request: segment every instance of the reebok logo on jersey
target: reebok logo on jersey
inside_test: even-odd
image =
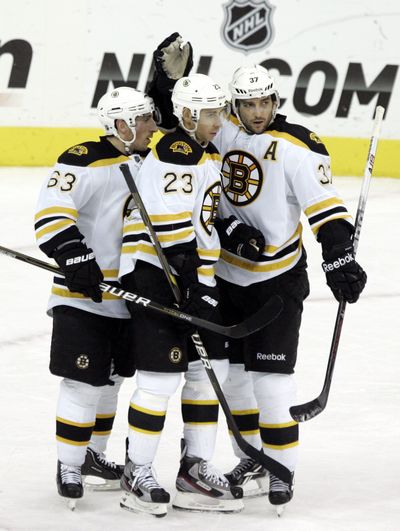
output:
[[[330,263],[326,262],[323,262],[322,265],[323,270],[325,273],[333,271],[341,268],[347,264],[348,264],[355,261],[355,259],[353,255],[349,252],[347,254]]]
[[[84,262],[86,262],[95,258],[93,252],[92,252],[85,255],[79,256],[72,258],[66,260],[66,266],[68,266],[81,263]]]
[[[286,354],[281,353],[279,354],[270,353],[268,354],[258,352],[256,356],[256,359],[262,361],[286,361]]]
[[[205,295],[201,298],[210,305],[214,307],[216,307],[218,305],[218,301],[207,295]]]

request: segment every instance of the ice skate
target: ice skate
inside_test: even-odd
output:
[[[63,497],[66,498],[67,504],[70,510],[74,510],[76,505],[76,501],[83,496],[83,488],[81,476],[81,466],[74,466],[66,465],[58,461],[57,464],[57,477],[56,475],[58,493]]]
[[[123,491],[120,503],[121,507],[134,512],[150,514],[160,518],[167,514],[167,505],[170,500],[170,495],[158,483],[155,478],[151,464],[141,465],[135,465],[132,461],[128,460],[121,478],[121,487]]]
[[[250,498],[262,496],[268,494],[269,488],[267,471],[261,465],[251,458],[241,458],[240,461],[233,470],[224,475],[232,486],[240,486],[243,491],[243,497]]]
[[[118,490],[121,488],[120,481],[124,469],[124,465],[118,465],[113,462],[108,461],[103,453],[98,453],[89,447],[88,447],[85,461],[81,468],[81,472],[84,482],[84,486],[94,491],[109,490]]]
[[[287,504],[289,503],[293,496],[293,479],[291,485],[284,482],[272,474],[270,474],[270,478],[269,501],[272,505],[274,505],[278,516],[281,516]]]
[[[243,492],[241,488],[237,486],[231,486],[225,476],[212,465],[208,462],[198,457],[189,457],[185,455],[186,448],[184,449],[176,481],[177,493],[172,506],[177,509],[199,512],[216,512],[233,513],[240,512],[244,507],[242,500]]]

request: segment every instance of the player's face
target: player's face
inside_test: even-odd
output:
[[[222,125],[223,121],[227,115],[227,108],[216,108],[214,109],[202,109],[200,112],[200,117],[197,126],[196,133],[196,137],[199,142],[203,144],[212,141],[220,129]]]
[[[240,118],[247,129],[256,134],[262,134],[268,126],[271,120],[274,106],[274,102],[270,96],[265,97],[239,100],[238,101],[238,110]]]
[[[132,147],[136,150],[141,151],[146,150],[150,142],[153,135],[158,129],[156,124],[152,112],[147,114],[136,118],[136,137]]]

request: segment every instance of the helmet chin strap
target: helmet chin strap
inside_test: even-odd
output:
[[[127,141],[122,138],[118,132],[116,128],[115,127],[114,136],[117,138],[124,144],[124,148],[127,155],[131,154],[133,150],[131,146],[135,142],[136,138],[136,132],[135,127],[132,127],[128,126],[133,135],[133,137],[131,140]]]
[[[208,146],[208,142],[200,142],[196,136],[196,132],[198,127],[198,122],[193,119],[193,116],[192,118],[193,122],[195,126],[194,127],[193,129],[190,129],[185,126],[182,119],[180,122],[181,127],[188,133],[188,135],[200,145],[204,148]]]

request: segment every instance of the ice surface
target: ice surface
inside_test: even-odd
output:
[[[282,518],[278,518],[265,499],[250,500],[240,515],[191,514],[171,511],[164,519],[130,513],[119,508],[119,493],[86,492],[73,514],[56,492],[55,477],[56,462],[54,414],[59,380],[50,375],[47,368],[51,321],[44,313],[52,274],[0,255],[0,420],[0,530],[38,530],[79,531],[139,529],[196,530],[341,531],[400,530],[400,370],[399,307],[400,299],[398,225],[400,217],[400,180],[373,179],[360,240],[358,259],[368,273],[368,284],[360,302],[347,308],[331,392],[327,408],[321,415],[301,426],[300,462],[297,469],[295,495]],[[306,226],[305,241],[309,256],[309,269],[312,292],[305,306],[297,368],[299,404],[317,396],[322,386],[334,323],[337,305],[325,284],[319,247]],[[48,170],[37,168],[0,168],[1,245],[45,259],[35,247],[32,224],[36,199],[41,182]],[[159,481],[173,493],[179,458],[179,442],[181,424],[179,392],[170,402],[165,429],[155,464]],[[122,462],[124,455],[124,441],[127,430],[127,406],[135,383],[132,379],[125,382],[121,391],[119,408],[108,450],[109,457]],[[222,414],[215,463],[223,470],[227,470],[235,463]],[[353,214],[356,209],[361,179],[337,177],[335,184]]]

